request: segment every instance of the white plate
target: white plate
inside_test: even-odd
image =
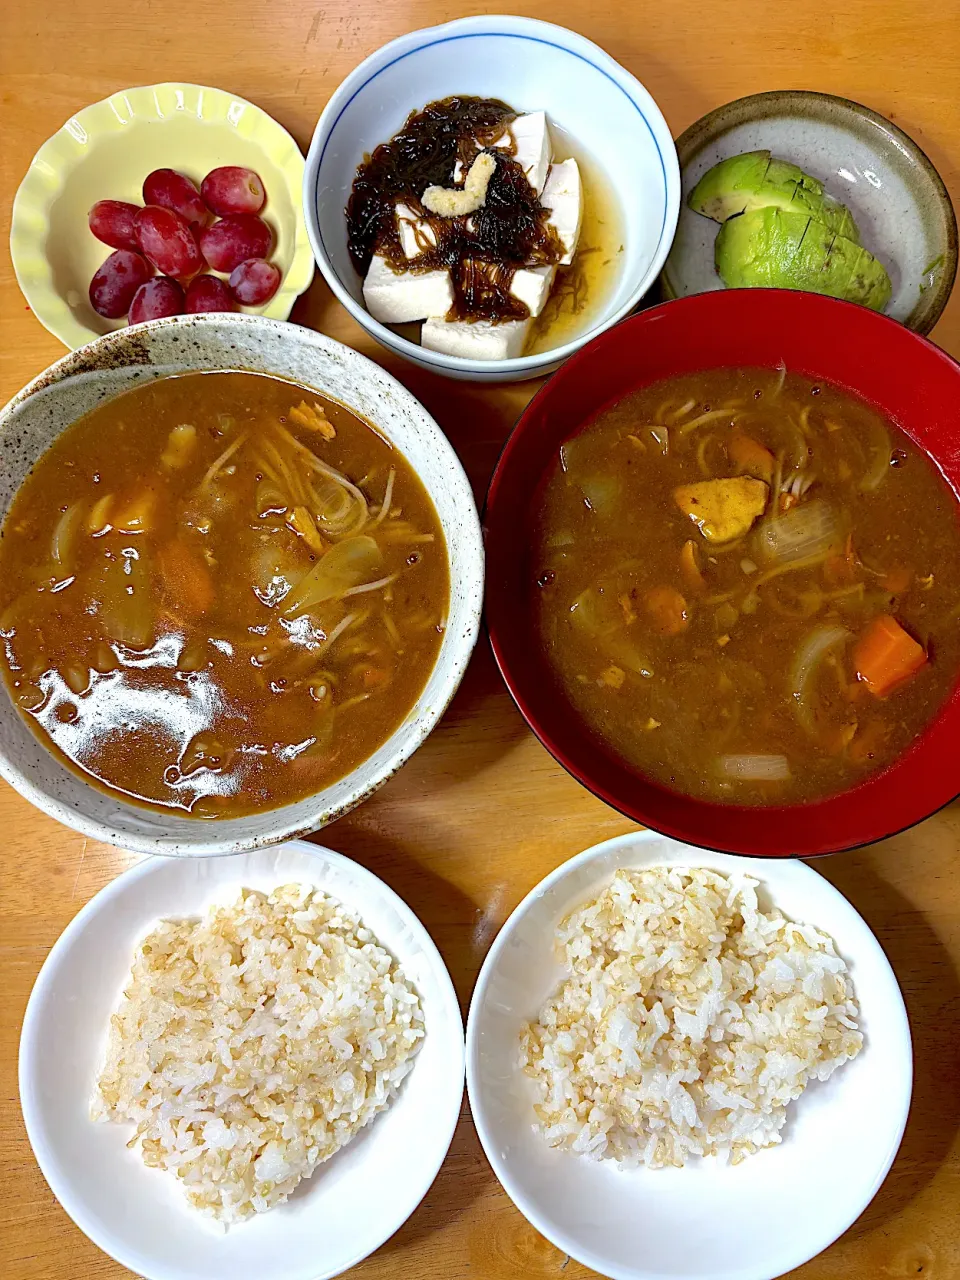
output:
[[[473,1116],[488,1159],[511,1199],[536,1228],[569,1256],[615,1280],[773,1280],[822,1251],[856,1219],[879,1189],[900,1144],[913,1088],[909,1024],[897,981],[876,938],[843,896],[807,865],[795,860],[755,860],[695,849],[647,831],[606,841],[563,864],[524,899],[502,928],[481,970],[470,1009],[467,1034],[467,1084]],[[552,950],[553,929],[571,909],[599,894],[619,868],[655,865],[705,866],[726,874],[746,872],[762,882],[761,901],[772,902],[792,919],[814,924],[831,935],[850,969],[861,1011],[865,1048],[824,1083],[811,1085],[790,1111],[783,1143],[727,1168],[708,1158],[682,1169],[620,1171],[610,1162],[598,1163],[550,1148],[532,1129],[532,1084],[517,1068],[518,1039],[523,1022],[534,1016],[565,975]]]
[[[54,946],[37,979],[26,1012],[20,1046],[20,1095],[27,1131],[41,1170],[67,1213],[101,1249],[146,1280],[326,1280],[364,1259],[404,1223],[431,1185],[448,1150],[461,1105],[464,1073],[462,1020],[450,976],[432,940],[410,908],[373,874],[335,852],[304,842],[214,860],[148,858],[107,886],[77,915]],[[107,1026],[127,975],[136,943],[160,917],[198,914],[212,902],[229,901],[243,886],[265,890],[290,882],[310,883],[357,910],[365,923],[398,960],[422,997],[426,1030],[424,1045],[392,1105],[296,1190],[288,1203],[224,1232],[190,1207],[171,1174],[146,1168],[139,1156],[126,1149],[132,1126],[90,1121],[89,1102],[104,1046]]]

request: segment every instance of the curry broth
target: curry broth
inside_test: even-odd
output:
[[[960,668],[960,535],[957,498],[925,454],[867,405],[823,383],[761,370],[723,370],[670,380],[643,390],[604,411],[564,445],[545,482],[535,520],[532,567],[536,631],[558,685],[599,741],[627,763],[669,787],[701,798],[751,804],[783,803],[835,794],[894,761],[929,723],[953,688]],[[692,484],[735,476],[747,493],[752,456],[768,479],[759,483],[761,513],[745,534],[712,543],[680,502]],[[867,682],[875,663],[876,632],[886,627],[901,640],[908,659],[893,688]]]
[[[45,744],[90,779],[133,800],[199,817],[234,817],[301,799],[350,772],[387,739],[414,705],[438,656],[450,593],[445,542],[436,512],[410,465],[374,429],[343,407],[289,383],[255,374],[225,372],[161,378],[108,402],[70,427],[38,462],[15,497],[0,536],[0,621],[6,682],[14,701]]]

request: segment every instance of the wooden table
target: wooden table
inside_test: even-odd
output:
[[[125,86],[171,79],[220,84],[258,103],[291,130],[305,151],[320,109],[345,74],[380,44],[408,30],[487,8],[425,0],[315,0],[296,3],[104,0],[0,2],[0,229],[5,243],[11,200],[33,153],[76,109]],[[465,1010],[484,953],[503,920],[526,892],[561,860],[632,825],[589,795],[558,767],[530,734],[503,688],[483,639],[457,697],[436,733],[399,775],[359,811],[324,832],[323,840],[374,870],[406,899],[432,932],[452,972]],[[729,0],[593,1],[517,0],[514,10],[570,24],[608,49],[653,92],[675,135],[710,108],[743,94],[778,88],[812,88],[855,98],[898,122],[930,154],[960,206],[960,0],[921,7],[906,0],[851,0],[832,6],[813,0]],[[960,808],[956,804],[916,829],[873,848],[816,864],[861,910],[887,950],[903,988],[914,1030],[917,1068],[913,1110],[900,1154],[882,1190],[858,1222],[827,1252],[792,1274],[805,1280],[956,1280],[960,1275],[960,1083]],[[20,1023],[31,985],[51,944],[84,902],[136,859],[62,828],[0,783],[0,827],[6,833],[0,868],[0,1197],[0,1275],[6,1280],[104,1280],[129,1274],[89,1243],[60,1209],[32,1159],[17,1103],[16,1060]],[[403,1228],[353,1274],[372,1280],[496,1280],[593,1274],[553,1249],[511,1205],[485,1162],[465,1106],[448,1161],[421,1206]],[[423,374],[380,350],[354,325],[319,278],[291,317],[362,350],[385,365],[419,397],[449,433],[481,498],[501,443],[537,384],[484,389]],[[64,352],[25,307],[6,256],[0,262],[0,403]],[[960,357],[960,289],[933,337]]]

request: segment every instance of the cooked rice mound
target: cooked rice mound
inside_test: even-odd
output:
[[[386,1106],[409,1071],[424,1034],[420,1000],[391,957],[352,911],[317,890],[289,884],[268,895],[244,890],[235,905],[212,908],[203,920],[162,921],[138,948],[125,994],[111,1021],[106,1061],[98,1081],[93,1108],[94,1117],[132,1123],[138,1127],[130,1146],[139,1146],[145,1164],[175,1172],[191,1204],[225,1224],[265,1211],[286,1200],[297,1184],[347,1143]]]
[[[812,926],[791,923],[776,910],[759,910],[755,879],[729,878],[707,869],[661,868],[618,872],[602,896],[573,912],[557,929],[556,939],[571,974],[521,1036],[521,1065],[537,1086],[536,1127],[551,1146],[628,1165],[683,1166],[691,1156],[716,1155],[735,1163],[762,1148],[780,1143],[788,1108],[812,1079],[823,1081],[862,1049],[853,986],[830,938]]]

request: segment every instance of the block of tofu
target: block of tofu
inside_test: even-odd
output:
[[[405,203],[399,202],[396,206],[396,212],[400,242],[405,256],[410,260],[436,246],[436,236],[429,222],[421,217]]]
[[[571,158],[563,162],[551,166],[541,196],[541,204],[550,211],[549,224],[554,227],[565,250],[560,265],[567,265],[572,261],[580,235],[583,208],[582,187],[578,163]]]
[[[708,542],[721,543],[732,541],[747,533],[757,518],[763,514],[768,500],[769,486],[763,481],[747,476],[720,478],[676,487],[673,496],[679,509],[695,523]]]
[[[431,317],[426,320],[421,329],[421,345],[431,350],[458,357],[481,360],[498,360],[514,358],[522,355],[532,323],[532,320],[510,321],[495,323],[483,320],[471,321],[447,321],[440,317]]]
[[[510,285],[510,293],[527,306],[531,317],[536,317],[541,313],[549,295],[555,278],[556,268],[551,265],[539,267],[520,267],[515,270]],[[466,290],[471,286],[483,289],[486,285],[491,291],[497,288],[499,269],[497,264],[466,258],[462,262],[461,283]]]
[[[556,273],[555,266],[532,267],[521,268],[516,271],[512,280],[510,293],[528,306],[531,317],[540,316],[552,288]]]
[[[387,261],[380,255],[374,255],[363,285],[363,296],[366,307],[375,320],[385,324],[404,323],[445,314],[453,304],[454,292],[450,273],[446,270],[395,272]]]
[[[543,190],[552,157],[552,146],[545,111],[538,111],[517,117],[505,132],[491,144],[493,148],[509,149],[516,143],[516,151],[512,157],[521,165],[538,197]],[[458,183],[462,181],[464,176],[463,166],[457,161],[454,169],[453,180]]]
[[[503,137],[495,141],[493,146],[497,148],[511,147],[511,133],[516,145],[516,151],[513,157],[521,166],[538,196],[543,191],[552,157],[552,147],[545,112],[539,111],[519,116],[514,120]]]

